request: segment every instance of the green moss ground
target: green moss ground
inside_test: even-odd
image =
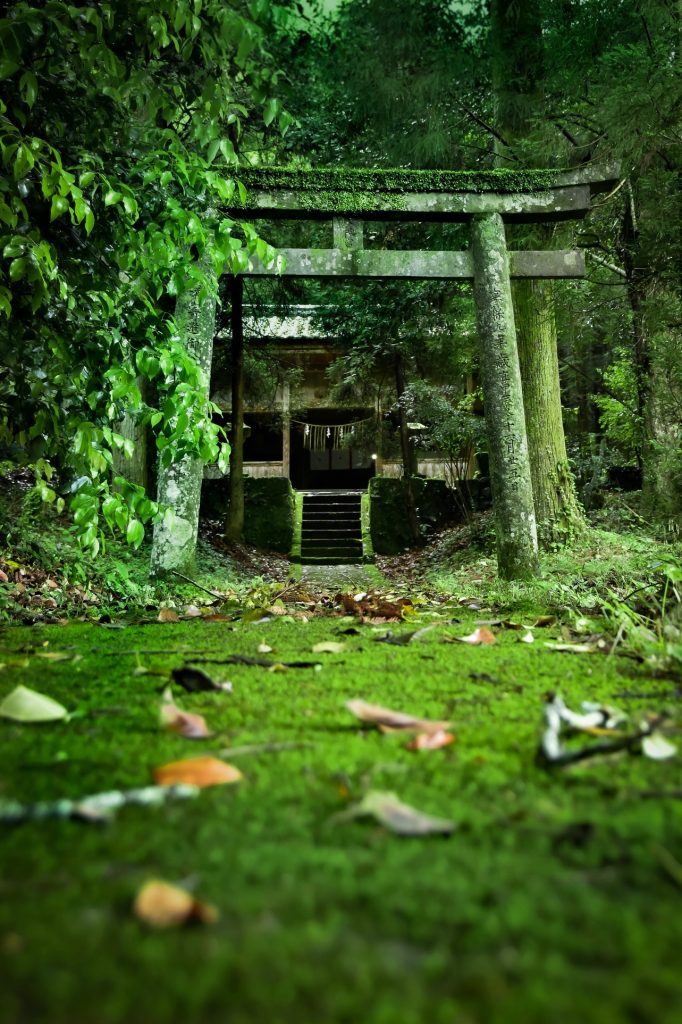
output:
[[[442,637],[467,634],[484,614],[439,606],[419,620],[437,627],[406,648],[373,642],[380,630],[364,624],[358,636],[337,636],[349,623],[319,615],[306,623],[283,616],[264,624],[192,621],[109,629],[89,624],[0,629],[0,697],[19,682],[48,693],[79,713],[68,723],[27,727],[0,720],[0,797],[33,801],[148,784],[152,767],[180,757],[269,740],[313,743],[313,747],[234,758],[247,777],[241,785],[205,790],[198,799],[154,809],[124,808],[109,827],[52,821],[3,828],[0,885],[0,946],[4,1024],[163,1024],[167,1022],[424,1024],[677,1023],[682,1015],[680,880],[669,857],[682,859],[682,821],[679,800],[644,793],[679,790],[679,759],[658,763],[628,754],[552,774],[534,764],[543,693],[558,688],[570,705],[585,699],[605,699],[630,711],[675,709],[675,683],[626,658],[556,654],[541,644],[558,629],[538,630],[532,647],[507,630],[489,649],[442,643]],[[157,730],[158,687],[189,651],[204,657],[254,653],[266,641],[282,659],[309,656],[313,642],[344,639],[347,651],[324,657],[323,668],[273,672],[246,666],[206,666],[216,678],[233,680],[234,694],[179,694],[179,704],[204,714],[220,736],[197,744]],[[153,933],[132,917],[131,902],[139,886],[152,876],[187,885],[222,910],[214,927]],[[405,801],[459,823],[452,838],[405,839],[367,821],[332,823],[331,817],[370,788],[395,790]],[[446,750],[416,754],[403,749],[404,738],[362,730],[343,707],[354,696],[426,716],[451,717],[459,741]],[[35,656],[38,650],[79,651],[81,661],[49,662]],[[163,674],[134,676],[133,650],[166,652],[140,655],[138,662]],[[391,632],[415,627],[389,624]]]

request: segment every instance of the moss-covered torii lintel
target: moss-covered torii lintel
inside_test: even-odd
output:
[[[542,221],[583,217],[588,212],[592,195],[609,188],[617,178],[617,167],[603,167],[564,171],[544,170],[435,171],[403,170],[251,168],[239,172],[247,191],[245,201],[235,200],[232,211],[237,215],[271,219],[326,219],[333,215],[368,220],[468,221],[474,214],[498,212],[508,221]]]
[[[511,277],[552,278],[584,276],[584,262],[581,252],[507,252],[504,223],[578,219],[588,214],[592,195],[610,188],[618,178],[617,167],[564,171],[517,171],[497,170],[482,172],[412,171],[252,169],[241,175],[248,191],[244,201],[234,205],[234,215],[268,219],[333,220],[334,249],[295,249],[282,252],[289,268],[273,271],[298,276],[470,279],[474,283],[497,538],[498,571],[506,579],[529,579],[538,573],[538,547],[511,288]],[[462,252],[363,250],[363,223],[366,219],[470,223],[470,249]],[[255,263],[247,273],[257,276],[274,270]]]

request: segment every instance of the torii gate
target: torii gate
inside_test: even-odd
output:
[[[256,260],[243,276],[276,275],[307,277],[443,279],[473,281],[479,341],[497,542],[498,571],[506,579],[525,579],[538,574],[538,546],[510,280],[514,278],[556,279],[585,277],[584,255],[579,251],[507,251],[504,223],[537,222],[583,218],[589,210],[592,194],[608,189],[617,179],[616,170],[455,172],[445,171],[290,170],[273,168],[244,170],[240,176],[249,191],[233,209],[234,216],[262,219],[331,220],[333,224],[333,248],[282,249],[285,266],[266,267]],[[363,249],[363,221],[466,222],[469,226],[470,249],[458,252],[367,250]]]

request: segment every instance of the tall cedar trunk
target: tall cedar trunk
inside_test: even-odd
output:
[[[244,421],[244,350],[243,327],[243,277],[236,276],[231,279],[231,334],[232,390],[230,471],[229,482],[229,504],[226,527],[226,538],[233,543],[242,540],[244,527],[244,475],[243,471]]]
[[[543,545],[548,546],[568,540],[583,526],[583,513],[578,503],[573,477],[569,469],[563,425],[557,345],[557,337],[552,284],[546,281],[518,280],[512,286],[526,425],[535,510],[539,539]]]
[[[149,492],[149,467],[147,453],[147,428],[133,412],[128,412],[116,426],[116,431],[133,444],[133,451],[131,456],[126,456],[124,452],[118,449],[113,450],[113,458],[112,473],[113,477],[121,476],[131,483],[144,487],[145,491]],[[146,400],[145,395],[147,382],[146,378],[138,377],[136,382],[143,400]]]
[[[674,322],[681,304],[680,293],[682,282],[678,280],[678,295],[673,295],[673,283],[656,277],[638,252],[639,236],[635,194],[631,188],[625,207],[622,232],[622,261],[626,273],[627,293],[631,309],[636,383],[636,409],[642,432],[642,441],[639,461],[643,474],[643,495],[645,507],[651,515],[657,515],[679,523],[682,507],[682,474],[680,470],[680,449],[682,445],[682,429],[679,394],[676,389],[679,370],[679,343],[675,335]]]
[[[568,464],[562,416],[553,285],[549,282],[517,281],[512,284],[520,366],[522,378],[531,471],[539,539],[547,547],[566,541],[585,526],[583,513],[577,499],[574,480]],[[532,118],[538,115],[543,106],[542,83],[543,56],[542,25],[538,0],[492,0],[491,13],[493,48],[493,84],[495,96],[497,128],[504,142],[497,145],[498,161],[502,166],[519,166],[519,154],[513,147],[528,134]],[[549,243],[551,235],[547,229],[539,231],[543,247]],[[518,232],[510,231],[510,240],[516,248],[520,246]]]
[[[481,358],[481,373],[484,393],[485,415],[496,526],[498,570],[501,577],[512,580],[530,579],[537,575],[539,569],[536,526],[515,329],[508,256],[502,216],[494,213],[472,217],[471,246],[474,262],[474,291]]]
[[[201,491],[204,463],[200,457],[188,455],[173,459],[168,466],[160,460],[158,469],[157,500],[172,510],[173,518],[158,523],[154,528],[151,558],[151,574],[157,577],[177,571],[185,573],[192,570],[196,551]],[[210,379],[216,316],[217,277],[212,256],[212,247],[208,244],[199,264],[205,278],[205,285],[193,285],[177,297],[175,317],[178,333],[188,352],[199,366],[201,391],[205,399],[209,397]]]
[[[417,471],[417,463],[416,454],[409,435],[407,412],[401,400],[406,390],[404,368],[402,354],[396,351],[394,359],[394,367],[399,416],[399,423],[403,469],[405,499],[409,529],[413,541],[416,545],[420,539],[419,527],[413,483],[413,479]]]

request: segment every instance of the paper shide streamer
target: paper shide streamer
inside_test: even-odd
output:
[[[324,451],[328,449],[340,449],[346,446],[347,442],[352,436],[356,428],[362,424],[370,422],[371,417],[365,419],[345,424],[314,424],[297,420],[291,421],[296,424],[303,427],[304,447],[309,450],[315,452]]]

